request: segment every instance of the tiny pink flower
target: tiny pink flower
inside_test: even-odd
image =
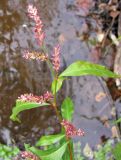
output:
[[[19,97],[18,96],[18,101],[29,102],[40,103],[40,104],[50,101],[53,97],[51,93],[47,91],[44,95],[38,96],[31,94],[33,93],[28,94],[24,94]]]
[[[58,44],[55,48],[54,46],[54,51],[52,57],[52,61],[53,67],[56,72],[58,72],[60,68],[60,46]]]
[[[69,138],[75,136],[84,136],[84,131],[83,131],[80,129],[77,130],[73,125],[74,124],[72,124],[68,121],[66,120],[62,120],[61,124],[63,124],[61,125],[65,128],[66,134],[66,136]]]
[[[77,135],[80,136],[84,136],[85,132],[84,134],[84,131],[79,128],[77,131]]]
[[[53,99],[53,97],[52,93],[47,91],[43,96],[45,101],[47,101],[51,99]]]
[[[40,103],[40,104],[44,102],[43,96],[34,96],[34,95],[30,93],[31,94],[24,94],[19,97],[18,98],[19,101],[30,102]]]
[[[45,37],[45,35],[42,28],[43,28],[43,24],[41,20],[39,15],[38,14],[37,8],[32,5],[28,5],[28,9],[27,7],[28,12],[28,16],[35,21],[35,27],[34,28],[35,36],[38,41],[39,45],[42,45]]]
[[[35,155],[33,153],[26,151],[24,151],[20,153],[21,158],[35,160],[39,160],[39,158]]]
[[[28,10],[29,17],[33,19],[37,16],[38,12],[36,7],[34,7],[31,3],[29,6],[28,4],[27,12]]]

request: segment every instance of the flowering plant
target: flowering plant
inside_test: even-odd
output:
[[[72,137],[75,136],[84,136],[85,134],[83,130],[82,129],[78,129],[72,124],[72,120],[74,109],[74,105],[71,99],[72,98],[66,97],[61,106],[61,108],[58,107],[56,102],[57,96],[57,92],[61,89],[63,82],[63,81],[67,79],[66,77],[75,76],[91,75],[96,76],[110,77],[114,78],[119,77],[119,76],[105,68],[104,66],[101,66],[97,64],[93,64],[89,62],[82,61],[78,61],[73,63],[69,66],[61,73],[59,73],[60,69],[60,48],[59,44],[54,47],[52,58],[48,55],[48,51],[44,41],[45,39],[45,34],[43,30],[43,24],[37,10],[33,5],[29,5],[28,8],[28,15],[35,23],[34,31],[37,41],[41,48],[41,52],[28,51],[28,50],[25,51],[23,57],[26,59],[36,59],[42,61],[46,61],[52,74],[53,79],[51,87],[51,91],[47,91],[47,92],[40,96],[33,95],[32,93],[28,94],[21,95],[17,100],[16,102],[16,106],[13,108],[11,117],[10,118],[14,121],[20,121],[18,117],[18,114],[23,111],[26,110],[43,106],[47,106],[47,107],[51,106],[55,111],[59,121],[62,128],[60,133],[55,135],[50,135],[41,137],[39,141],[36,143],[36,147],[32,147],[28,146],[30,145],[25,145],[27,151],[26,151],[22,154],[25,158],[29,158],[33,156],[34,153],[39,158],[43,160],[74,160],[73,146]],[[46,149],[41,150],[36,148],[41,146],[46,146]]]

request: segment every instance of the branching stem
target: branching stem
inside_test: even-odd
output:
[[[52,74],[53,80],[55,80],[55,86],[54,97],[54,101],[52,105],[55,111],[57,117],[58,117],[60,123],[61,125],[62,119],[62,118],[58,109],[57,104],[57,100],[56,102],[57,96],[56,92],[57,88],[57,85],[58,81],[57,83],[58,77],[58,73],[56,73],[53,69],[53,67],[51,62],[48,58],[47,63],[49,68]],[[66,141],[69,142],[68,144],[68,148],[70,156],[70,160],[73,160],[72,151],[71,147],[69,140],[69,139],[70,138],[66,137]],[[45,55],[46,53],[47,55],[48,51],[45,44],[43,44],[42,49]]]
[[[58,77],[57,73],[55,79],[56,80],[55,87],[54,101],[54,105],[53,106],[55,110],[55,111],[61,125],[62,119],[62,118],[59,111],[58,110],[56,99],[56,93],[57,85],[58,81],[57,83]],[[69,139],[70,138],[66,137],[66,141],[69,142],[68,144],[68,148],[70,156],[70,160],[73,160],[72,151],[71,147],[69,140]],[[63,126],[62,125],[62,127],[63,127]]]

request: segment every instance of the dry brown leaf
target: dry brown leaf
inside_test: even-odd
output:
[[[92,159],[93,157],[93,152],[88,143],[87,142],[83,150],[83,154],[87,157]]]
[[[91,58],[94,63],[98,63],[100,59],[101,55],[101,49],[99,45],[98,45],[94,47],[93,47],[91,51]]]
[[[65,42],[65,36],[62,34],[60,34],[60,37],[59,35],[58,39],[61,45],[62,44]]]
[[[81,10],[81,14],[84,16],[88,15],[89,11],[90,8],[94,6],[95,3],[94,0],[76,0],[76,4],[77,8],[79,8]]]
[[[111,115],[112,117],[116,117],[116,108],[114,106],[111,111]]]
[[[116,36],[112,33],[110,33],[110,37],[113,43],[117,46],[119,46],[119,41]]]
[[[118,0],[112,0],[113,2],[113,3],[117,4],[118,2]]]
[[[100,41],[100,44],[103,40],[105,36],[105,32],[99,31],[97,34],[97,39],[99,43]]]
[[[104,9],[102,10],[107,9],[107,4],[106,3],[102,3],[100,4],[99,5],[99,9]]]
[[[111,10],[110,15],[112,18],[116,18],[120,13],[119,11],[112,11]]]
[[[100,119],[100,120],[104,125],[106,128],[110,128],[110,126],[109,121],[107,116],[102,116]]]
[[[109,121],[105,121],[104,125],[106,128],[110,128],[110,126]]]
[[[118,0],[112,0],[112,4],[113,3],[117,4],[118,2]]]
[[[104,92],[100,92],[95,96],[95,100],[98,102],[100,102],[104,97],[105,99],[106,95]]]
[[[118,2],[118,0],[110,0],[108,3],[110,5],[119,3]]]
[[[109,6],[109,11],[117,11],[117,6],[116,5],[113,5]]]
[[[116,126],[113,126],[111,130],[112,132],[112,137],[115,138],[119,138],[119,135],[118,130]]]
[[[76,5],[77,3],[78,7],[85,9],[88,9],[93,6],[94,3],[93,0],[76,0]]]

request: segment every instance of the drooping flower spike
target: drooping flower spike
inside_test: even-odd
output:
[[[66,135],[69,139],[70,138],[74,136],[84,136],[84,134],[85,134],[83,130],[79,129],[77,130],[74,125],[70,123],[70,122],[66,120],[62,120],[61,124],[65,129]]]

